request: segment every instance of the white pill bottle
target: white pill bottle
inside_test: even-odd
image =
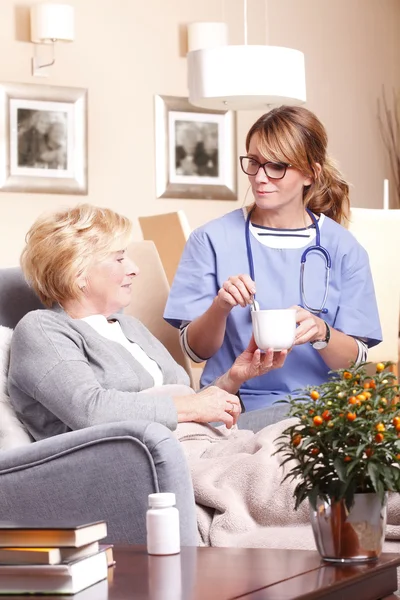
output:
[[[149,508],[146,515],[147,541],[147,550],[150,555],[171,555],[180,553],[179,512],[175,505],[176,498],[174,493],[156,493],[148,495]]]

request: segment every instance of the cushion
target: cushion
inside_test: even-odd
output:
[[[31,438],[22,424],[17,417],[7,392],[7,379],[9,364],[10,350],[10,346],[13,330],[7,327],[0,326],[0,450],[5,450],[26,445],[31,443]]]

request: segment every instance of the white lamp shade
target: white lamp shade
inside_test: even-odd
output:
[[[304,103],[306,99],[305,69],[303,53],[297,50],[282,47],[258,45],[230,45],[196,50],[188,53],[188,82],[190,103],[201,108],[219,110],[265,109],[271,105],[282,104],[295,105]]]
[[[74,7],[66,4],[46,3],[39,3],[32,6],[30,11],[31,17],[31,41],[35,43],[49,43],[53,40],[71,42],[74,38]]]
[[[222,22],[196,22],[188,24],[188,51],[190,52],[200,49],[211,48],[219,46],[223,46],[228,44],[228,28],[226,23]]]

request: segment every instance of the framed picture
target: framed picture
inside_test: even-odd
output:
[[[87,90],[79,88],[61,87],[27,84],[0,83],[0,191],[49,193],[88,194],[87,172]]]
[[[236,123],[233,111],[214,111],[197,108],[190,104],[187,98],[156,95],[155,101],[156,167],[156,195],[160,198],[177,198],[198,199],[237,200],[237,188]]]

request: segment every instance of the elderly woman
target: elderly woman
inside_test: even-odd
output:
[[[18,324],[13,335],[8,383],[11,400],[19,417],[35,440],[101,423],[134,419],[156,421],[174,430],[179,422],[205,423],[219,421],[231,429],[240,415],[240,403],[236,393],[244,381],[283,365],[286,352],[260,354],[253,340],[228,371],[210,386],[195,394],[188,385],[188,376],[163,347],[137,319],[121,314],[121,310],[133,301],[131,289],[132,279],[140,273],[127,254],[126,248],[131,238],[131,224],[128,219],[110,210],[85,204],[37,219],[28,233],[20,262],[26,278],[47,309],[29,312]]]

